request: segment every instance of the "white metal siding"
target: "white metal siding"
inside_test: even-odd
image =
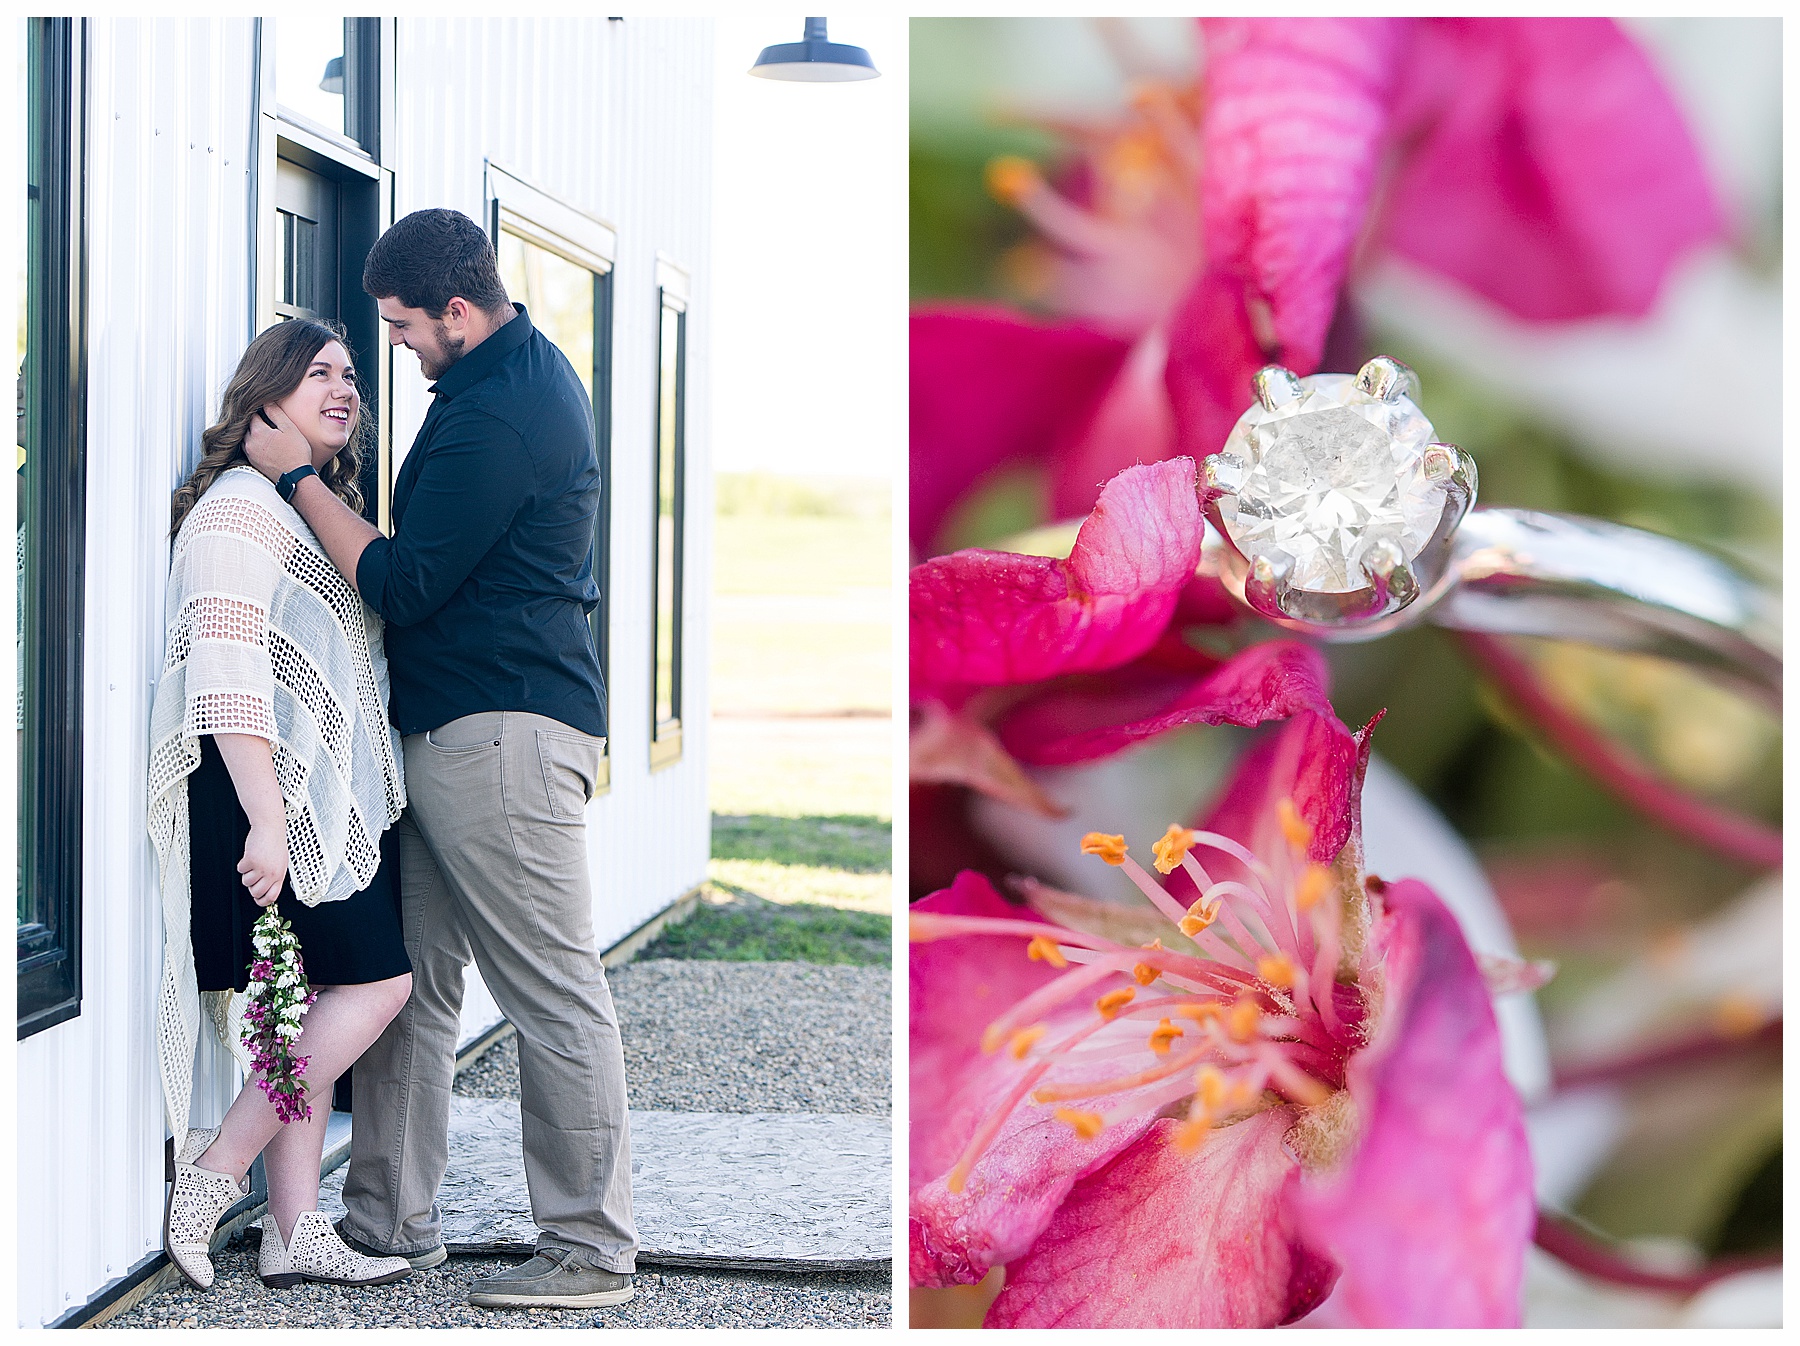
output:
[[[38,1326],[80,1304],[160,1245],[163,1121],[153,1033],[162,936],[155,864],[144,825],[148,708],[163,649],[168,495],[193,463],[199,437],[249,336],[254,28],[249,20],[90,21],[88,566],[86,620],[83,1013],[18,1045],[19,1323]],[[706,789],[710,474],[708,392],[711,35],[705,21],[399,21],[397,146],[390,156],[399,213],[446,204],[481,218],[485,157],[619,229],[615,294],[611,636],[611,790],[589,809],[596,933],[602,947],[624,936],[703,879],[710,844]],[[655,256],[661,253],[693,274],[688,367],[683,759],[649,772],[651,480],[656,348]],[[217,1120],[237,1079],[221,1048],[204,1045],[196,1089],[195,1124]],[[395,452],[403,453],[423,415],[426,392],[410,355],[396,360]],[[497,1017],[478,981],[466,1007],[465,1026]]]

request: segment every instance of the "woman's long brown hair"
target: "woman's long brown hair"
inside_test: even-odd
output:
[[[343,344],[355,369],[355,358],[342,327],[334,322],[301,319],[278,323],[252,339],[225,391],[218,421],[202,433],[200,461],[185,482],[173,493],[171,535],[178,530],[185,517],[222,472],[248,461],[242,449],[251,421],[262,407],[281,402],[297,388],[320,351],[333,340]],[[363,505],[358,479],[368,435],[369,419],[363,415],[360,401],[347,444],[319,473],[326,486],[358,513]]]

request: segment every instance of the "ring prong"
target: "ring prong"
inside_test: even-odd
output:
[[[1421,395],[1420,382],[1415,372],[1404,363],[1387,356],[1379,356],[1370,360],[1360,369],[1355,381],[1356,387],[1366,394],[1384,401],[1394,401],[1404,394],[1417,403]]]
[[[1279,365],[1267,365],[1257,370],[1253,376],[1252,382],[1258,401],[1265,411],[1273,412],[1299,398],[1303,392],[1299,378],[1291,370]]]
[[[1416,579],[1396,544],[1385,539],[1374,544],[1365,558],[1365,566],[1389,606],[1395,608],[1409,604],[1418,593]]]
[[[1216,455],[1209,455],[1201,460],[1200,471],[1201,481],[1204,487],[1213,492],[1220,490],[1219,467]]]
[[[1435,443],[1428,446],[1424,452],[1422,464],[1425,476],[1432,481],[1440,484],[1449,480],[1457,466],[1455,446]]]
[[[1251,607],[1266,618],[1281,619],[1287,616],[1285,602],[1290,589],[1288,578],[1291,567],[1284,565],[1279,566],[1265,556],[1258,556],[1252,559],[1245,581],[1245,598]]]

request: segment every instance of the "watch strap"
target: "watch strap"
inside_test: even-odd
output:
[[[316,468],[309,463],[282,475],[276,483],[276,488],[283,501],[290,503],[300,481],[309,475],[318,476]]]

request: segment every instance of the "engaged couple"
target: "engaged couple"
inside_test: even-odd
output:
[[[150,825],[161,865],[166,950],[157,1038],[174,1155],[164,1227],[165,1252],[194,1287],[212,1286],[209,1240],[262,1154],[269,1186],[258,1272],[268,1286],[385,1284],[445,1260],[435,1196],[447,1166],[450,1103],[465,968],[472,957],[519,1040],[524,1165],[540,1241],[529,1262],[474,1284],[476,1306],[599,1307],[630,1299],[635,1250],[625,1083],[618,1026],[592,926],[585,820],[606,737],[605,691],[586,615],[598,601],[591,553],[600,488],[590,404],[569,361],[506,296],[490,238],[467,216],[440,208],[407,215],[376,241],[362,275],[394,342],[415,352],[435,398],[393,486],[391,540],[364,521],[358,482],[366,433],[355,355],[335,324],[281,322],[251,341],[202,442],[200,463],[174,496],[166,655],[153,709]],[[202,1006],[238,1052],[246,992],[282,981],[256,922],[272,906],[291,927],[314,1001],[291,1041],[267,1037],[301,1074],[295,1098],[263,1059],[217,1128],[189,1129],[187,1114]],[[343,1220],[331,1225],[318,1210],[320,1163],[334,1082],[352,1070],[354,1123]]]

